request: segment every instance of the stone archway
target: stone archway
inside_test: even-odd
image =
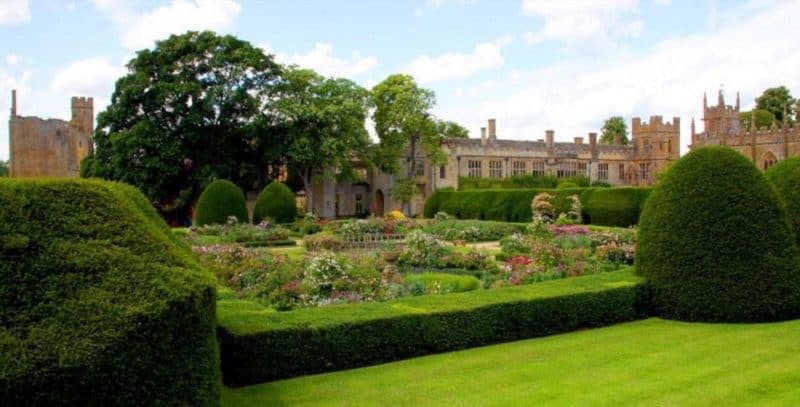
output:
[[[375,193],[375,197],[373,205],[374,205],[374,212],[375,216],[380,217],[384,217],[384,194],[379,188]]]
[[[775,155],[770,151],[766,151],[761,157],[760,163],[760,167],[762,170],[766,170],[773,165],[778,161]]]

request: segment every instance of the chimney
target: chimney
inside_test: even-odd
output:
[[[574,137],[574,144],[577,145],[582,145],[583,143],[583,137]]]
[[[597,133],[593,132],[589,132],[589,143],[590,149],[593,153],[596,149],[597,141]]]
[[[487,140],[487,131],[486,127],[481,127],[481,145],[485,145]]]
[[[546,130],[546,144],[548,149],[549,149],[553,148],[554,140],[554,131],[552,130]]]
[[[17,106],[16,89],[13,89],[11,95],[11,115],[12,117],[17,115]]]
[[[491,141],[496,139],[496,120],[494,119],[489,119],[488,122],[488,137]]]

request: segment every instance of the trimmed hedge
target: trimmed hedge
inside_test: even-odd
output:
[[[622,188],[595,188],[587,189],[580,195],[583,211],[584,223],[589,224],[626,227],[637,224],[642,209],[653,188],[620,187]]]
[[[275,312],[248,301],[227,301],[219,309],[219,338],[221,343],[223,379],[228,386],[240,386],[302,375],[366,366],[411,357],[571,331],[585,327],[596,327],[635,319],[641,315],[647,300],[637,278],[626,270],[548,282],[527,286],[453,294],[412,297],[380,303],[365,303],[281,312]]]
[[[207,186],[198,199],[195,212],[194,226],[202,226],[210,224],[225,224],[230,216],[236,217],[239,222],[245,223],[249,222],[249,220],[244,193],[240,188],[231,182],[226,180],[216,180]]]
[[[273,181],[262,190],[256,201],[253,214],[253,223],[258,224],[263,220],[269,218],[278,223],[287,223],[294,222],[297,217],[297,211],[295,195],[285,184],[277,181]]]
[[[731,322],[783,320],[800,316],[800,256],[784,210],[777,193],[769,184],[759,170],[743,155],[728,147],[705,147],[691,152],[674,164],[647,201],[641,219],[635,259],[637,272],[646,278],[653,289],[653,299],[659,313],[666,317],[692,321]]]
[[[793,157],[781,161],[769,168],[765,173],[767,180],[775,187],[783,202],[797,241],[800,245],[800,157]]]
[[[514,223],[491,221],[481,221],[467,220],[449,219],[436,222],[421,227],[423,232],[434,235],[445,240],[488,241],[499,240],[505,236],[515,233],[526,233],[529,223]]]
[[[220,393],[218,347],[215,335],[215,283],[213,277],[199,267],[188,248],[173,234],[140,192],[127,185],[90,180],[0,180],[0,291],[0,399],[4,405],[218,405]]]
[[[555,203],[557,212],[568,212],[570,205],[568,196],[578,194],[582,202],[584,222],[598,225],[627,227],[637,223],[640,212],[652,189],[645,187],[636,188],[628,187],[619,188],[578,188],[556,189],[517,189],[473,191],[437,191],[425,202],[424,213],[425,218],[431,218],[440,210],[461,219],[493,220],[511,222],[529,222],[532,217],[530,205],[533,197],[542,192],[547,192],[556,196]]]

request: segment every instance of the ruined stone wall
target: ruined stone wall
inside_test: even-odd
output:
[[[36,117],[25,117],[17,115],[16,104],[16,92],[12,92],[12,106],[9,124],[10,154],[10,177],[74,177],[79,175],[81,160],[94,152],[92,132],[93,117],[92,98],[72,98],[72,120],[68,122],[57,119],[43,119]]]

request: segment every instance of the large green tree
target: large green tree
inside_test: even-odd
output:
[[[9,167],[8,162],[0,160],[0,177],[5,177],[9,176]]]
[[[158,42],[154,49],[140,50],[127,65],[128,73],[117,81],[109,107],[99,114],[95,137],[96,147],[95,154],[84,162],[83,175],[124,181],[139,187],[160,209],[186,208],[205,186],[217,178],[227,179],[247,188],[261,182],[269,157],[262,146],[268,145],[274,118],[269,107],[275,96],[274,88],[280,74],[280,66],[258,48],[232,36],[219,36],[211,32],[187,32]]]
[[[402,177],[396,181],[393,193],[393,198],[403,203],[403,209],[406,214],[410,214],[410,200],[416,192],[414,177],[416,173],[417,158],[420,151],[434,164],[444,164],[448,160],[441,148],[442,140],[452,137],[466,137],[467,131],[457,123],[437,120],[430,111],[435,106],[435,95],[433,91],[418,86],[410,75],[393,74],[372,88],[372,97],[375,108],[373,119],[380,142],[375,151],[376,162],[382,170]],[[400,174],[404,168],[406,174]]]
[[[306,195],[306,209],[312,211],[314,197],[312,183],[315,176],[342,179],[353,178],[353,161],[359,161],[364,165],[369,165],[367,151],[370,143],[365,124],[370,104],[369,92],[350,80],[322,77],[312,70],[290,67],[283,74],[284,79],[279,87],[280,94],[274,105],[277,116],[277,132],[282,135],[281,151],[287,167],[301,178]]]
[[[612,116],[604,122],[604,124],[601,130],[600,144],[612,144],[616,135],[619,135],[622,144],[627,145],[629,142],[627,125],[621,116]]]
[[[784,112],[787,112],[787,119],[791,124],[795,112],[797,100],[793,98],[788,88],[784,86],[780,86],[766,89],[756,100],[757,109],[761,109],[766,110],[772,113],[778,122],[782,122],[784,118]]]
[[[739,116],[741,125],[745,130],[749,130],[754,122],[756,129],[771,126],[776,119],[774,115],[770,111],[762,109],[755,109],[751,111],[740,112]]]

